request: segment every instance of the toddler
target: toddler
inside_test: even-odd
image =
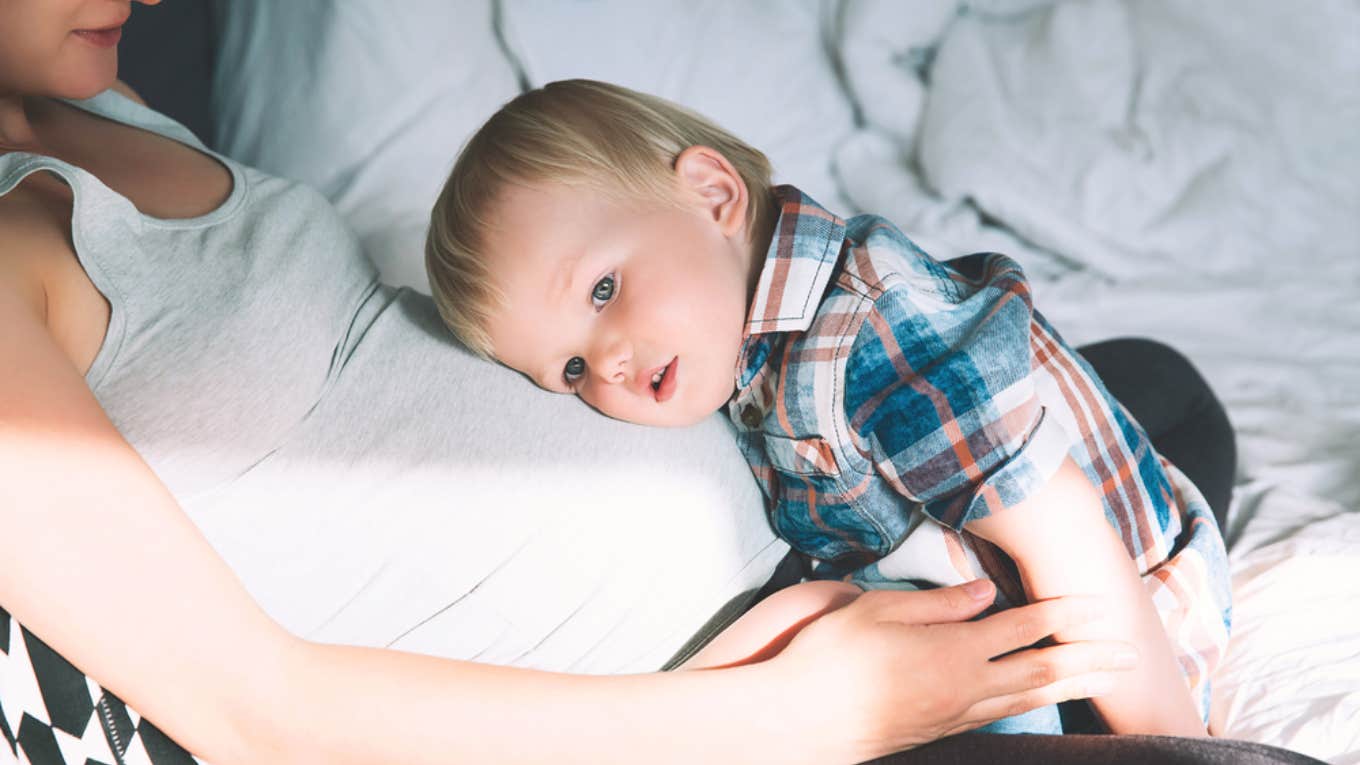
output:
[[[756,607],[724,643],[704,649],[702,665],[757,659],[814,615],[843,604],[866,588],[942,586],[986,576],[997,584],[997,608],[1072,593],[1116,600],[1118,617],[1053,635],[1059,641],[1123,639],[1137,646],[1139,669],[1092,704],[1112,732],[1205,736],[1209,675],[1226,644],[1229,610],[1225,549],[1212,513],[1194,484],[1153,450],[1144,432],[1034,307],[1021,267],[1002,254],[977,254],[944,263],[933,260],[890,222],[870,214],[843,220],[792,186],[773,186],[765,155],[700,116],[665,100],[604,83],[573,79],[525,93],[499,110],[466,144],[434,208],[426,253],[433,294],[446,324],[469,349],[517,370],[548,391],[577,396],[605,415],[641,424],[683,427],[724,409],[768,501],[772,528],[816,564],[813,581],[785,590]],[[1052,707],[991,725],[993,731],[1058,732],[1059,718]]]

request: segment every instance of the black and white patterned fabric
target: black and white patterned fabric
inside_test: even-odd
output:
[[[74,667],[0,608],[0,732],[4,738],[4,746],[0,746],[0,762],[30,765],[193,765],[203,762],[189,754],[148,721]]]

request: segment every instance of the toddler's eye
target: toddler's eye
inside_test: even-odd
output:
[[[569,385],[575,383],[584,373],[586,365],[585,361],[582,357],[576,356],[569,359],[565,366],[563,375],[564,379]]]
[[[610,274],[603,277],[594,285],[591,297],[596,309],[599,310],[614,297],[616,289],[616,281],[614,275]]]

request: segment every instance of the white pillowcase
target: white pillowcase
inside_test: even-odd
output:
[[[354,229],[387,282],[428,291],[423,265],[423,244],[430,208],[463,142],[502,104],[519,93],[514,72],[495,41],[490,0],[405,0],[395,3],[319,0],[236,0],[215,4],[219,45],[213,92],[215,127],[214,144],[221,152],[273,174],[309,183],[331,199]]]
[[[836,79],[821,29],[826,6],[817,0],[697,1],[634,2],[630,0],[505,0],[501,27],[510,53],[520,62],[531,87],[571,77],[603,80],[666,98],[695,110],[765,153],[775,165],[776,181],[792,183],[831,210],[846,215],[849,211],[831,173],[833,151],[853,128],[851,108]]]

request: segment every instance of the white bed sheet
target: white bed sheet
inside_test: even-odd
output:
[[[1360,515],[1341,506],[1282,488],[1256,487],[1249,495],[1257,513],[1249,528],[1253,533],[1240,539],[1230,558],[1235,603],[1233,640],[1215,678],[1212,724],[1221,735],[1270,743],[1344,765],[1360,763],[1360,635],[1355,607],[1360,601]]]

